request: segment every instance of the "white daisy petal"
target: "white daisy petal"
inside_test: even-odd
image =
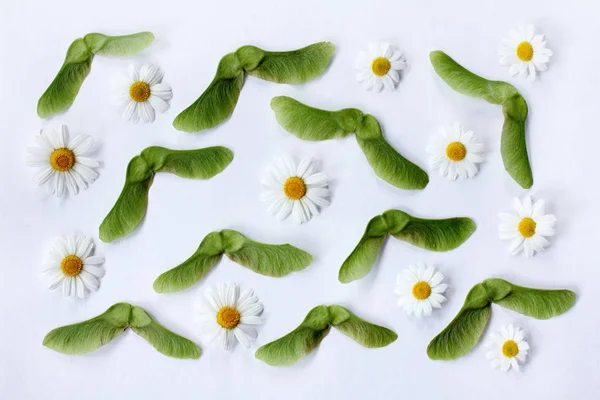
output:
[[[170,106],[169,103],[158,96],[152,94],[148,100],[148,101],[153,109],[155,110],[159,113],[163,113],[168,110]]]
[[[245,332],[240,329],[236,327],[236,328],[233,329],[233,332],[238,341],[245,347],[248,348],[250,347],[250,338]]]
[[[85,287],[86,288],[90,291],[97,291],[100,285],[100,281],[93,275],[84,269],[80,274],[79,276],[81,279]]]
[[[33,177],[32,179],[37,186],[41,185],[47,182],[53,176],[57,173],[52,167],[48,166],[39,170]]]
[[[147,101],[145,102],[139,103],[138,107],[141,121],[145,123],[149,123],[154,122],[155,118],[155,111],[151,104]]]
[[[123,118],[136,124],[139,120],[138,103],[130,100],[131,101],[127,102],[121,110]]]
[[[297,168],[296,169],[296,173],[295,175],[302,178],[306,181],[306,177],[311,174],[314,169],[315,162],[313,158],[311,157],[304,157],[300,162]]]
[[[70,277],[65,277],[65,278],[62,283],[62,293],[63,297],[72,297],[73,295],[73,289],[72,287],[73,283],[73,279]]]
[[[83,236],[78,236],[75,240],[75,249],[74,254],[81,258],[82,260],[87,258],[90,255],[94,248],[94,244],[92,238]]]
[[[317,205],[311,200],[307,197],[305,197],[299,201],[301,202],[301,203],[307,212],[312,216],[316,216],[320,214],[320,212]]]
[[[47,272],[46,272],[45,276],[48,282],[48,286],[50,290],[54,290],[55,288],[59,286],[66,277],[66,275],[60,270],[62,269],[54,269]]]
[[[83,156],[89,154],[94,148],[95,143],[93,138],[88,135],[80,135],[72,140],[71,144],[71,148],[77,157]]]
[[[134,65],[129,65],[128,70],[129,78],[131,82],[135,82],[139,81],[139,68],[138,68]]]
[[[167,102],[172,99],[173,95],[171,87],[163,83],[159,83],[154,85],[151,87],[151,96],[155,96]]]
[[[285,219],[291,214],[293,207],[294,202],[286,198],[283,202],[281,208],[277,214],[277,218],[280,220],[284,220]]]
[[[163,74],[160,69],[152,65],[145,64],[140,67],[139,74],[139,80],[148,84],[153,85],[161,82],[163,78]]]

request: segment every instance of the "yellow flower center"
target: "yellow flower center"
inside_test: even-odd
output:
[[[139,102],[143,102],[147,101],[150,96],[151,92],[150,87],[147,83],[141,81],[137,81],[131,85],[129,92],[130,96],[134,101]]]
[[[50,156],[50,164],[55,170],[63,172],[67,171],[71,169],[75,163],[75,156],[72,150],[65,148],[58,148],[53,151]]]
[[[218,311],[217,316],[217,321],[219,325],[226,329],[233,329],[239,325],[241,316],[239,311],[234,308],[229,306],[225,306]]]
[[[517,344],[514,340],[509,340],[505,342],[504,343],[502,347],[502,352],[504,356],[510,358],[514,357],[519,353],[519,349]]]
[[[526,217],[528,218],[524,218],[519,222],[518,226],[518,230],[523,237],[528,238],[532,237],[535,233],[536,229],[536,223],[533,219]]]
[[[305,183],[303,179],[299,177],[289,177],[285,182],[283,188],[284,194],[289,198],[293,200],[298,200],[302,198],[306,194],[307,188]]]
[[[456,141],[449,144],[446,149],[446,153],[447,157],[453,161],[459,161],[463,160],[466,156],[467,151],[466,148],[463,143]]]
[[[384,76],[388,73],[391,68],[391,63],[387,58],[383,57],[378,57],[373,60],[372,65],[372,70],[375,75],[380,76]]]
[[[431,292],[431,287],[427,282],[423,281],[419,281],[414,285],[412,289],[412,293],[415,298],[419,300],[424,300],[428,298],[430,296]]]
[[[522,41],[524,42],[519,43],[516,50],[517,57],[521,60],[526,62],[532,60],[534,54],[534,50],[532,45],[528,42],[526,41]]]
[[[61,269],[64,274],[68,276],[73,277],[79,275],[83,268],[83,261],[77,256],[73,255],[69,255],[61,261]]]

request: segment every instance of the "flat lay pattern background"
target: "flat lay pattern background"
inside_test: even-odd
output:
[[[3,111],[0,138],[0,244],[0,398],[4,400],[43,399],[232,399],[441,398],[446,399],[505,398],[597,399],[600,352],[598,345],[598,188],[597,181],[599,54],[595,49],[599,31],[596,4],[590,1],[481,1],[469,0],[414,2],[382,1],[221,1],[217,2],[104,0],[96,3],[73,0],[2,1],[0,5],[0,106]],[[147,217],[140,230],[113,245],[97,242],[97,253],[106,257],[106,273],[99,291],[84,301],[70,301],[44,288],[37,271],[54,236],[72,233],[93,235],[121,191],[127,161],[150,144],[185,149],[224,144],[235,152],[235,160],[223,173],[210,181],[193,181],[166,174],[155,177]],[[380,120],[386,137],[395,148],[422,167],[427,167],[426,144],[440,125],[459,121],[475,131],[487,147],[486,160],[475,180],[450,182],[433,173],[424,192],[405,192],[376,179],[353,138],[309,144],[280,129],[268,104],[275,95],[288,95],[314,106],[329,109],[356,107]],[[511,198],[526,194],[503,170],[498,146],[502,120],[500,107],[454,93],[435,75],[428,61],[429,50],[442,49],[477,74],[514,83],[529,103],[528,140],[535,182],[531,193],[548,199],[548,210],[558,216],[557,234],[547,252],[532,259],[509,256],[506,243],[497,239],[497,212],[511,209]],[[526,286],[574,289],[579,295],[574,309],[557,318],[541,322],[495,306],[487,333],[511,321],[525,329],[532,348],[524,373],[503,374],[490,368],[482,343],[464,358],[450,362],[433,362],[426,357],[426,344],[456,315],[470,286],[492,275]],[[332,65],[321,78],[301,86],[279,85],[248,77],[233,117],[215,130],[194,134],[178,132],[170,125],[175,116],[197,98],[212,80],[219,57],[249,43],[270,50],[291,50],[325,39],[338,46]],[[151,287],[156,276],[190,256],[208,231],[233,228],[258,241],[295,244],[316,256],[308,269],[281,279],[260,276],[225,259],[200,284],[184,292],[158,296]],[[363,280],[344,286],[337,281],[338,268],[358,241],[369,219],[389,208],[399,208],[421,217],[472,216],[478,231],[461,247],[449,253],[431,253],[389,239],[374,270]],[[204,350],[200,360],[184,361],[164,357],[131,331],[88,356],[66,356],[46,349],[40,342],[51,328],[91,318],[120,300],[142,306],[167,327],[196,341]],[[386,349],[365,349],[333,330],[316,351],[291,368],[272,368],[254,358],[254,349],[294,329],[314,305],[338,302],[367,319],[394,329],[400,338]],[[96,157],[104,162],[98,181],[78,196],[56,199],[30,181],[35,170],[25,166],[25,149],[42,126],[67,123],[73,134],[90,133],[100,144]],[[302,227],[270,217],[259,200],[261,176],[267,164],[283,153],[315,156],[331,178],[332,206]],[[58,71],[70,41],[94,31],[117,35],[148,30],[158,38],[150,48],[132,59],[98,57],[71,110],[48,121],[36,117],[36,101]],[[229,354],[203,341],[193,317],[193,301],[208,285],[230,279],[255,290],[265,305],[265,321],[253,350],[238,346]],[[130,62],[153,62],[162,68],[174,94],[171,109],[150,125],[133,125],[123,120],[110,104],[111,78],[125,70]],[[435,263],[449,280],[448,302],[429,319],[413,319],[397,307],[393,291],[397,272],[418,261]],[[508,77],[507,68],[498,64],[497,48],[509,27],[531,22],[544,33],[554,54],[548,71],[534,84]],[[409,64],[397,91],[379,94],[364,91],[355,80],[354,57],[372,41],[388,41],[404,51]]]

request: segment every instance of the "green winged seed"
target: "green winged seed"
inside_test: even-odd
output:
[[[375,217],[370,220],[360,241],[341,266],[338,277],[339,281],[343,283],[348,283],[366,276],[372,268],[377,258],[382,245],[388,234],[398,239],[427,250],[441,252],[447,251],[457,248],[469,238],[476,228],[475,223],[470,219],[465,217],[442,219],[423,219],[414,217],[400,210],[387,210],[382,214]]]
[[[235,51],[224,56],[218,64],[216,75],[202,95],[191,105],[183,111],[175,118],[173,125],[176,129],[187,132],[197,132],[215,127],[231,116],[237,103],[244,82],[245,73],[274,83],[301,84],[319,77],[328,66],[335,49],[334,45],[328,42],[319,42],[297,50],[284,52],[268,52],[254,46],[244,46]]]
[[[237,231],[231,230],[220,230],[222,231],[209,233],[202,241],[195,253],[183,263],[160,275],[154,282],[154,288],[156,292],[163,293],[180,291],[191,287],[203,278],[220,260],[224,253],[231,260],[260,274],[275,277],[281,277],[293,272],[305,269],[312,261],[312,257],[309,253],[288,244],[278,245],[265,244],[251,240]]]
[[[432,51],[430,55],[430,60],[437,74],[454,90],[465,95],[482,99],[494,104],[502,105],[504,117],[501,139],[501,153],[505,169],[516,182],[524,188],[530,188],[534,182],[527,152],[525,133],[525,125],[528,112],[528,107],[526,102],[517,90],[507,82],[487,80],[467,70],[442,51]]]
[[[78,323],[57,328],[49,332],[43,340],[43,345],[58,352],[68,354],[85,354],[95,350],[108,343],[129,328],[147,341],[161,353],[170,357],[185,359],[189,358],[198,359],[201,353],[197,345],[185,338],[170,331],[159,324],[142,308],[125,303],[117,303],[102,314],[89,320]]]
[[[148,31],[124,36],[108,36],[98,33],[91,33],[82,38],[76,39],[70,46],[62,66],[57,75],[38,101],[37,111],[39,118],[45,118],[65,110],[72,105],[84,81],[91,69],[91,65],[94,55],[121,56],[130,56],[138,53],[148,46],[154,39],[154,35]]]
[[[397,335],[392,331],[381,326],[370,323],[356,316],[345,308],[338,305],[321,305],[310,310],[302,323],[290,333],[278,339],[259,348],[254,356],[272,366],[288,366],[295,363],[315,349],[326,336],[333,327],[363,346],[370,348],[377,348],[384,347],[397,340]]]
[[[125,183],[122,191],[115,204],[103,221],[99,230],[100,239],[105,242],[110,242],[125,236],[132,232],[141,222],[145,216],[148,203],[148,193],[156,173],[161,172],[168,172],[188,179],[208,179],[222,172],[230,163],[233,159],[233,153],[229,149],[219,146],[193,150],[173,150],[161,147],[153,146],[142,151],[140,155],[133,157],[127,168]]]
[[[429,180],[428,175],[422,169],[399,154],[383,137],[379,123],[374,117],[368,114],[363,114],[360,110],[350,108],[337,111],[328,111],[310,107],[284,95],[272,99],[271,106],[278,122],[284,129],[301,139],[319,141],[345,137],[353,133],[368,162],[377,176],[392,185],[402,189],[412,190],[425,188]]]
[[[437,360],[450,360],[459,358],[469,353],[479,341],[484,331],[491,314],[492,304],[496,304],[528,316],[538,319],[546,319],[563,314],[575,304],[576,296],[574,292],[567,290],[549,290],[528,288],[515,285],[505,280],[496,278],[490,278],[474,286],[467,295],[463,306],[457,315],[443,331],[433,338],[428,346],[427,351],[429,358]]]

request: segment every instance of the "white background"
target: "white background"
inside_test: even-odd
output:
[[[0,148],[0,398],[4,400],[37,399],[201,399],[470,398],[590,399],[598,397],[598,252],[598,90],[600,86],[597,12],[590,1],[451,1],[408,2],[390,1],[157,1],[2,1],[0,8]],[[286,94],[323,109],[356,107],[377,117],[390,144],[419,165],[427,168],[426,144],[440,125],[459,121],[476,132],[489,149],[479,175],[473,180],[450,182],[431,172],[429,186],[422,192],[408,192],[391,187],[375,177],[352,137],[325,142],[306,143],[280,129],[269,106],[271,97]],[[532,259],[508,256],[507,244],[497,239],[497,212],[510,210],[512,197],[527,194],[504,172],[499,151],[502,116],[500,107],[454,93],[432,72],[427,53],[441,48],[476,74],[513,83],[530,103],[527,137],[535,182],[531,192],[548,200],[548,210],[558,216],[557,234],[547,252]],[[430,361],[425,352],[428,342],[454,317],[470,287],[487,277],[501,277],[525,286],[573,289],[579,296],[574,308],[560,317],[541,322],[495,306],[487,333],[511,322],[526,329],[532,349],[524,372],[503,374],[489,366],[482,343],[467,356],[452,362]],[[220,57],[247,43],[271,50],[291,50],[325,39],[338,46],[331,66],[321,78],[301,86],[279,85],[248,77],[233,117],[215,130],[192,134],[176,131],[171,124],[175,116],[197,98],[211,81]],[[193,181],[166,174],[158,175],[151,190],[147,217],[135,234],[107,245],[97,239],[98,226],[120,193],[128,160],[150,144],[185,149],[224,144],[235,152],[235,159],[223,173],[208,181]],[[315,262],[305,270],[280,279],[260,276],[225,259],[203,281],[187,291],[165,295],[154,294],[152,283],[159,274],[185,260],[209,231],[234,228],[258,241],[293,244],[314,254]],[[472,216],[478,231],[461,247],[448,253],[429,252],[389,239],[374,270],[364,279],[344,286],[337,281],[338,268],[358,241],[369,219],[389,208],[399,208],[421,217]],[[130,331],[89,356],[66,356],[41,346],[44,335],[53,328],[93,317],[120,300],[143,306],[163,325],[198,342],[204,353],[198,361],[166,358]],[[25,165],[25,149],[43,126],[67,123],[73,134],[90,133],[100,144],[97,157],[104,162],[98,181],[80,195],[57,199],[30,181],[35,171]],[[366,349],[333,330],[318,349],[293,367],[271,367],[254,358],[254,349],[293,330],[314,305],[339,302],[362,317],[394,329],[400,338],[385,349]],[[261,174],[268,163],[283,153],[315,156],[331,178],[332,206],[302,227],[270,217],[259,199]],[[139,56],[128,59],[98,57],[74,104],[66,113],[41,121],[36,114],[37,100],[54,77],[72,40],[89,32],[124,34],[146,30],[154,32],[157,40]],[[207,286],[228,279],[254,289],[265,305],[265,320],[254,348],[224,352],[202,339],[193,318],[193,301]],[[44,288],[38,271],[53,237],[73,233],[96,236],[97,254],[106,256],[106,274],[99,291],[84,301],[70,301]],[[122,120],[110,103],[110,79],[125,70],[130,62],[154,62],[162,68],[174,94],[170,110],[150,125],[134,125]],[[397,272],[418,261],[436,263],[449,280],[448,302],[429,319],[411,318],[398,308],[393,290]],[[498,64],[497,47],[509,28],[531,22],[544,33],[554,54],[549,69],[535,84],[509,77],[507,68]],[[396,92],[378,94],[364,91],[355,80],[354,57],[372,41],[389,41],[405,52],[409,65]]]

